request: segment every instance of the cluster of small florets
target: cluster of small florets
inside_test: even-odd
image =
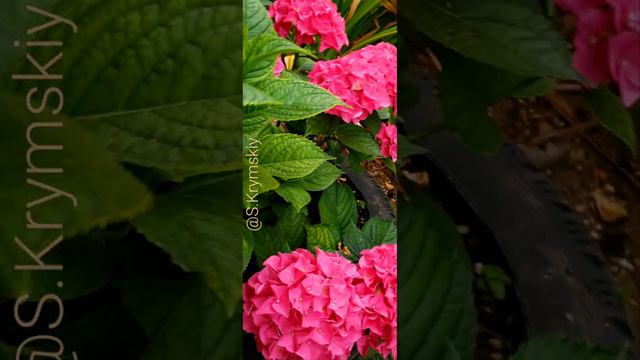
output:
[[[264,268],[250,278],[243,288],[243,330],[255,335],[258,349],[267,360],[343,360],[349,357],[355,344],[364,355],[371,347],[383,354],[392,354],[396,358],[397,308],[396,300],[397,284],[396,255],[395,245],[386,245],[363,252],[360,263],[356,265],[336,253],[330,253],[317,250],[316,257],[306,249],[299,249],[291,253],[282,253],[271,257],[264,262]]]
[[[358,350],[364,356],[369,348],[373,348],[386,359],[390,354],[397,360],[397,245],[382,245],[374,248],[362,251],[358,266],[361,280],[356,284],[356,290],[360,297],[363,304],[364,313],[363,322],[363,328],[368,330],[368,334],[362,337],[358,342]]]
[[[390,124],[382,123],[379,131],[376,137],[380,144],[381,152],[382,156],[392,159],[393,161],[397,161],[397,128],[395,124]]]
[[[370,45],[337,59],[317,62],[309,75],[310,81],[324,88],[340,98],[347,106],[337,106],[326,112],[341,117],[346,123],[358,123],[366,118],[376,110],[389,107],[397,108],[397,50],[394,45],[383,42],[375,45]]]
[[[312,1],[304,0],[275,0],[269,8],[269,14],[274,20],[274,26],[276,31],[280,36],[287,37],[293,28],[296,42],[300,45],[307,44],[312,44],[316,42],[316,36],[319,36],[320,40],[319,50],[323,51],[330,48],[339,51],[343,46],[348,44],[348,39],[345,30],[345,22],[339,13],[336,4],[330,0],[316,0]]]
[[[596,85],[606,83],[613,80],[618,84],[623,102],[626,106],[632,106],[640,97],[640,1],[636,0],[555,0],[559,7],[573,15],[576,20],[576,31],[574,39],[574,50],[573,65],[580,73]]]

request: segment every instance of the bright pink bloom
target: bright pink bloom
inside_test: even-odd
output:
[[[624,32],[610,38],[609,43],[609,57],[610,69],[612,76],[619,85],[621,97],[624,104],[628,107],[632,106],[640,97],[640,33],[632,32]]]
[[[245,331],[254,334],[258,348],[267,360],[347,360],[354,345],[362,337],[362,305],[354,284],[358,276],[357,267],[341,256],[335,253],[328,253],[318,250],[315,258],[307,249],[299,249],[291,253],[274,255],[264,262],[264,269],[253,275],[243,287],[243,327]]]
[[[556,5],[561,9],[572,14],[579,18],[583,11],[601,7],[606,4],[607,0],[556,0]]]
[[[277,59],[276,58],[276,63],[273,72],[274,72],[274,76],[279,77],[282,72],[286,69],[285,65],[281,57],[279,55]]]
[[[576,18],[576,34],[574,40],[574,49],[573,66],[584,76],[595,85],[605,84],[612,79],[618,84],[622,101],[628,107],[632,106],[640,97],[640,0],[556,0],[557,6],[573,14]]]
[[[640,1],[636,0],[606,0],[614,9],[616,30],[620,32],[632,31],[640,33]]]
[[[338,12],[337,6],[332,0],[275,0],[269,8],[269,14],[274,20],[274,26],[277,33],[283,37],[287,37],[292,28],[294,28],[296,41],[299,45],[308,44],[312,44],[316,42],[315,35],[320,36],[320,45],[319,50],[323,51],[329,48],[339,51],[343,46],[348,44],[348,39],[345,30],[345,22]]]
[[[388,124],[382,123],[379,131],[376,137],[381,145],[381,153],[383,157],[391,158],[394,162],[397,161],[397,129],[396,125],[392,124]]]
[[[390,353],[397,360],[397,244],[386,244],[362,251],[358,266],[361,278],[356,287],[364,306],[365,312],[363,323],[363,330],[368,330],[368,335],[363,336],[358,342],[358,350],[362,355],[366,354],[369,348],[375,349],[386,359]]]
[[[397,107],[397,50],[395,46],[388,43],[382,42],[375,45],[370,45],[347,55],[333,60],[317,62],[309,75],[310,81],[326,89],[344,101],[350,107],[338,106],[326,112],[339,116],[347,123],[358,123],[367,117],[375,110],[388,107]]]
[[[574,43],[575,51],[573,59],[573,66],[585,77],[595,84],[601,84],[610,81],[608,49],[607,41],[613,30],[613,21],[610,13],[596,8],[583,10],[577,22]]]

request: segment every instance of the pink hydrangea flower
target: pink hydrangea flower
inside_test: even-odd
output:
[[[613,77],[619,85],[621,97],[624,104],[629,107],[633,105],[640,97],[640,33],[632,32],[624,32],[611,37],[609,41],[609,58],[610,70]]]
[[[316,42],[315,36],[320,36],[320,45],[319,50],[323,51],[329,48],[339,51],[343,46],[348,44],[348,39],[345,30],[345,22],[338,12],[337,6],[332,0],[275,0],[269,8],[269,14],[274,20],[274,26],[277,33],[283,37],[287,37],[293,26],[295,33],[296,42],[300,45],[307,44],[311,44]]]
[[[371,114],[375,110],[391,106],[397,109],[397,48],[391,44],[383,42],[375,45],[370,45],[337,59],[317,62],[309,75],[310,81],[326,89],[344,101],[350,107],[338,106],[326,112],[339,116],[347,123],[358,123]]]
[[[368,330],[368,335],[363,336],[358,342],[358,351],[363,355],[367,353],[369,348],[375,349],[386,359],[390,353],[397,360],[397,244],[386,244],[362,251],[358,266],[361,278],[360,282],[356,285],[357,291],[361,298],[365,311],[363,323],[363,329]]]
[[[376,137],[381,145],[381,153],[383,157],[391,158],[394,162],[397,161],[397,129],[396,125],[392,124],[388,124],[382,123],[379,131]]]
[[[273,71],[274,75],[274,76],[279,77],[282,72],[286,69],[285,65],[281,57],[279,55],[277,59],[276,58],[276,63]]]
[[[576,34],[574,40],[574,46],[575,50],[573,58],[573,66],[585,77],[595,84],[602,84],[610,80],[608,48],[608,39],[613,30],[613,21],[609,12],[596,8],[590,9],[583,9],[576,26]]]
[[[605,4],[607,0],[556,0],[556,5],[563,10],[573,14],[578,17],[580,16],[583,10],[591,9],[599,7]]]
[[[243,327],[246,332],[254,334],[258,348],[267,360],[347,360],[354,345],[362,337],[362,306],[354,284],[359,275],[356,266],[336,253],[326,253],[318,249],[315,257],[307,249],[299,249],[291,253],[274,255],[264,262],[264,269],[253,275],[243,287]]]
[[[615,24],[618,32],[632,31],[640,33],[640,1],[636,0],[606,0],[613,7],[615,15]]]
[[[595,85],[605,84],[612,79],[618,84],[622,101],[627,107],[632,106],[640,97],[640,76],[638,68],[640,64],[640,1],[636,0],[556,0],[558,7],[576,16],[576,34],[574,40],[574,49],[573,66],[584,76]]]

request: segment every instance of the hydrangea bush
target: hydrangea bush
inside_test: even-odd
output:
[[[362,173],[372,167],[383,169],[388,181],[394,182],[397,151],[396,111],[397,107],[397,61],[395,11],[390,2],[365,7],[360,2],[320,0],[277,0],[265,6],[259,0],[246,0],[244,4],[245,18],[244,79],[243,90],[245,162],[244,167],[245,207],[248,226],[244,238],[245,283],[243,289],[243,329],[254,338],[255,347],[264,359],[343,360],[375,356],[386,359],[397,358],[397,266],[395,219],[369,216],[365,197],[346,175]],[[390,205],[395,194],[391,193],[386,200]]]

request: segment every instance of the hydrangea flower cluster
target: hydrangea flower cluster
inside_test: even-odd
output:
[[[258,349],[267,360],[347,360],[355,344],[362,355],[372,348],[386,356],[391,353],[397,359],[397,245],[383,245],[363,252],[360,262],[356,265],[336,253],[328,253],[318,249],[315,256],[306,249],[299,249],[291,253],[282,253],[271,257],[264,262],[264,268],[250,278],[243,288],[243,330],[255,335]]]
[[[307,249],[299,249],[291,253],[275,255],[264,261],[265,268],[250,278],[243,288],[243,327],[245,331],[255,334],[257,346],[266,359],[307,360],[340,360],[347,359],[353,346],[362,336],[361,326],[363,313],[360,299],[356,294],[354,282],[358,275],[356,266],[336,253],[328,253],[318,250],[316,258]]]
[[[273,72],[275,77],[279,77],[282,72],[286,69],[285,65],[281,57],[279,55],[278,57],[276,60],[276,61]]]
[[[555,0],[559,7],[575,16],[576,20],[576,32],[574,40],[575,51],[573,61],[574,67],[594,84],[604,84],[612,79],[618,83],[623,103],[627,106],[633,105],[640,97],[640,1],[636,0]]]
[[[394,162],[397,161],[397,128],[395,124],[390,124],[382,123],[379,131],[376,137],[380,143],[381,147],[381,153],[383,157],[391,158]]]
[[[333,108],[327,113],[339,116],[347,123],[358,123],[370,115],[373,111],[391,106],[397,109],[397,50],[395,46],[388,43],[382,42],[375,45],[370,45],[337,59],[317,62],[309,75],[310,81],[326,89],[344,101],[349,107],[339,106]]]
[[[361,281],[356,284],[356,291],[360,295],[364,309],[363,328],[368,329],[368,334],[362,337],[358,342],[358,350],[363,356],[367,353],[369,348],[375,349],[386,359],[390,353],[397,360],[397,245],[386,244],[362,251],[359,266]]]
[[[315,36],[319,36],[320,40],[320,44],[319,49],[321,52],[329,48],[339,51],[343,46],[348,44],[348,39],[345,30],[345,22],[338,12],[337,6],[332,0],[316,0],[312,1],[304,0],[275,0],[269,8],[269,14],[274,20],[274,27],[277,33],[283,37],[287,37],[293,27],[296,41],[299,45],[308,44],[312,44],[316,42]]]

